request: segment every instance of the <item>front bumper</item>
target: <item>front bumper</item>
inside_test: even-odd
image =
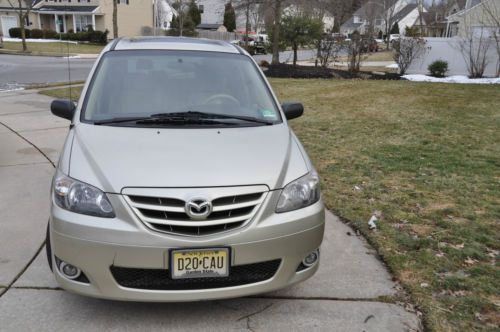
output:
[[[61,209],[53,204],[50,223],[50,231],[52,252],[55,257],[80,268],[88,279],[88,283],[69,280],[62,275],[56,266],[53,267],[56,279],[61,287],[69,291],[89,296],[119,300],[169,302],[204,300],[238,297],[273,291],[307,279],[313,275],[319,266],[318,262],[311,267],[297,272],[298,267],[305,256],[321,246],[324,230],[324,208],[321,201],[304,209],[280,214],[266,213],[266,208],[262,209],[253,221],[243,228],[231,232],[199,237],[185,237],[159,233],[146,228],[125,206],[120,195],[109,195],[113,206],[124,206],[124,211],[117,211],[117,218],[107,219],[79,215]],[[281,263],[273,277],[261,282],[230,287],[189,290],[157,290],[123,287],[115,279],[110,269],[112,266],[128,268],[151,269],[168,269],[168,250],[174,248],[218,247],[227,246],[231,247],[231,266],[238,266],[281,259]]]

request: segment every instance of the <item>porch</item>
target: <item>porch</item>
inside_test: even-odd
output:
[[[95,30],[105,31],[104,19],[104,15],[98,12],[98,6],[75,6],[71,7],[67,6],[43,6],[37,10],[39,29],[48,29],[56,31],[58,33],[66,33],[70,31],[77,32],[87,31],[90,26]]]

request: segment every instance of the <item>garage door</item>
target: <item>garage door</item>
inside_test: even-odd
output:
[[[1,16],[0,20],[1,20],[2,31],[5,38],[6,37],[10,37],[9,33],[9,29],[11,28],[18,27],[17,18],[18,17],[12,16]]]

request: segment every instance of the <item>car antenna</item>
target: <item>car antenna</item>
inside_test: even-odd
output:
[[[68,73],[69,93],[69,100],[72,101],[72,94],[71,77],[71,73],[70,56],[69,41],[69,37],[68,40],[66,44],[67,46],[67,59]],[[64,13],[65,11],[64,15],[63,20],[66,20],[67,5],[65,2],[64,9],[65,7]],[[73,29],[76,30],[76,26],[74,26]]]

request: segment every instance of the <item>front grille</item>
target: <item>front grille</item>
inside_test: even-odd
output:
[[[130,288],[150,290],[196,290],[222,288],[251,284],[271,279],[276,273],[280,265],[281,259],[264,262],[237,266],[232,266],[228,277],[192,278],[194,279],[172,279],[168,270],[164,269],[149,269],[129,268],[113,266],[110,267],[111,273],[118,284],[124,287]]]
[[[185,210],[186,201],[175,197],[169,197],[170,191],[164,196],[145,196],[142,191],[141,194],[129,194],[124,196],[126,200],[140,220],[153,229],[162,232],[193,236],[209,235],[210,234],[232,230],[241,227],[253,218],[266,196],[266,191],[250,192],[247,191],[241,194],[216,196],[212,200],[212,211],[205,220],[192,220]]]

